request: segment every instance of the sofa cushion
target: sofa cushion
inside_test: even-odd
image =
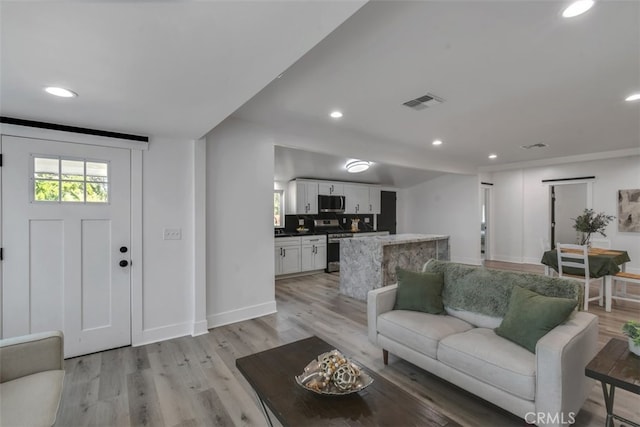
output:
[[[500,326],[495,329],[496,334],[508,339],[534,353],[537,341],[558,325],[566,320],[576,307],[577,301],[571,299],[548,297],[538,294],[532,291],[515,286],[512,291],[509,308]]]
[[[439,361],[476,379],[524,399],[533,401],[535,397],[536,374],[535,369],[535,355],[520,346],[497,335],[492,329],[476,328],[463,333],[452,335],[442,339],[438,346],[437,357]]]
[[[0,426],[50,426],[54,424],[61,396],[64,374],[64,370],[50,370],[29,375],[5,382],[0,384]]]
[[[457,334],[471,329],[472,325],[460,319],[446,315],[437,315],[419,312],[403,310],[393,310],[383,314],[378,317],[378,332],[396,341],[404,344],[408,347],[432,358],[436,359],[437,354],[438,342],[442,339],[452,334]]]
[[[470,311],[462,310],[457,310],[449,307],[445,307],[446,313],[450,315],[461,319],[471,324],[476,327],[486,328],[493,329],[501,325],[503,319],[499,317],[494,317]]]
[[[440,314],[444,313],[444,307],[442,301],[443,275],[440,273],[426,273],[410,271],[397,267],[396,272],[398,280],[398,284],[394,309],[399,310],[406,310],[419,311],[434,314]]]
[[[423,272],[444,273],[444,286],[442,294],[444,305],[453,309],[475,312],[489,316],[503,318],[507,312],[512,288],[516,285],[533,291],[542,295],[572,299],[582,301],[582,286],[578,281],[564,278],[542,276],[537,274],[495,270],[477,266],[472,266],[432,259],[423,266]]]

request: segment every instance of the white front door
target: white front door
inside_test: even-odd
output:
[[[49,330],[62,330],[65,335],[65,358],[131,344],[130,203],[130,174],[131,150],[8,136],[2,136],[1,149],[3,156],[2,177],[2,240],[3,254],[2,283],[2,338]]]

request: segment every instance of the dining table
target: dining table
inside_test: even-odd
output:
[[[588,254],[589,268],[589,274],[590,278],[604,278],[604,282],[606,303],[606,312],[611,310],[612,281],[612,276],[622,271],[625,271],[625,265],[630,259],[627,251],[614,249],[600,248],[589,248]],[[541,262],[545,267],[545,274],[550,275],[550,269],[558,271],[557,249],[553,249],[544,252]],[[570,275],[576,275],[583,276],[583,270],[567,267],[563,269],[563,273]]]

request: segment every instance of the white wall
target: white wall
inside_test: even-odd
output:
[[[274,140],[262,129],[234,119],[228,119],[206,135],[207,148],[207,319],[210,327],[218,326],[268,314],[275,312],[273,212],[272,201],[274,166]]]
[[[448,174],[399,192],[398,202],[399,210],[398,233],[411,233],[444,234],[450,236],[450,255],[452,261],[470,264],[480,264],[480,226],[481,222],[480,199],[480,184],[479,177],[475,175],[460,175]]]
[[[193,211],[192,173],[193,163],[192,141],[152,138],[149,144],[149,150],[143,152],[143,287],[142,291],[143,307],[142,342],[150,342],[191,333],[192,306],[191,302],[193,277],[192,259],[193,235],[192,231]],[[182,232],[182,240],[163,240],[163,228],[180,228]]]
[[[495,224],[494,231],[495,254],[494,259],[517,262],[538,263],[541,257],[541,252],[539,240],[541,236],[549,236],[549,215],[550,205],[548,185],[541,182],[542,180],[588,176],[594,176],[592,202],[594,211],[617,216],[617,190],[640,188],[640,156],[627,157],[594,161],[570,163],[545,167],[537,167],[493,173],[491,179],[494,184],[494,202],[493,211]],[[631,261],[627,267],[628,271],[640,272],[640,233],[622,233],[617,231],[617,222],[613,221],[607,228],[606,233],[612,248],[628,250]]]

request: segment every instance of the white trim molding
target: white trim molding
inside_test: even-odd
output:
[[[210,328],[226,325],[267,315],[272,314],[277,312],[275,299],[274,301],[265,303],[241,308],[207,316],[208,326]]]

